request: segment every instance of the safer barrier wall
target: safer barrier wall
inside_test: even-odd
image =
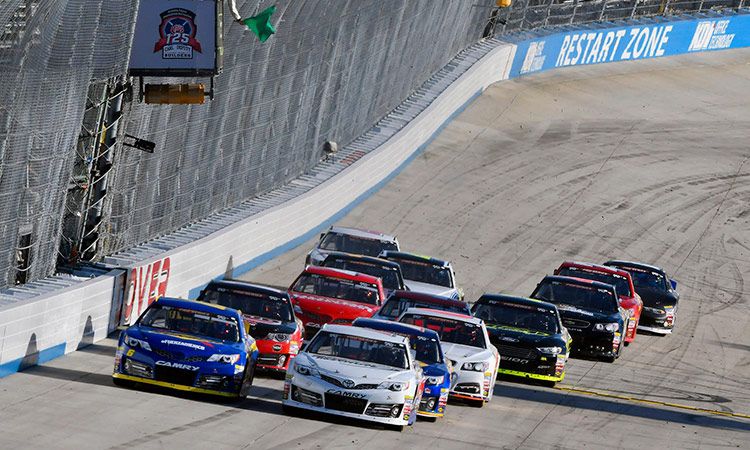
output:
[[[0,307],[0,378],[33,365],[43,363],[95,342],[106,337],[116,326],[116,314],[117,301],[113,302],[113,297],[118,295],[116,285],[124,274],[123,270],[115,270],[110,273],[40,297],[31,301],[21,301]]]

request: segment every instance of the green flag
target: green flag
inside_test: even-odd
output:
[[[276,6],[272,5],[257,15],[243,20],[242,23],[246,25],[248,29],[255,33],[257,35],[261,42],[265,42],[270,36],[277,31],[271,22],[271,15],[275,12]]]

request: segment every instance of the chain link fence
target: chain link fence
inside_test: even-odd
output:
[[[326,140],[346,145],[391,110],[462,49],[486,36],[541,27],[745,6],[743,1],[597,0],[517,0],[508,8],[495,8],[495,0],[277,0],[276,34],[264,44],[225,14],[224,71],[216,80],[215,99],[204,105],[155,106],[128,101],[126,72],[129,50],[139,0],[0,0],[0,287],[31,281],[55,273],[57,265],[98,258],[153,239],[289,182],[321,161]],[[119,139],[127,134],[157,143],[153,155],[122,146]],[[272,4],[270,0],[237,1],[241,11],[247,16]]]

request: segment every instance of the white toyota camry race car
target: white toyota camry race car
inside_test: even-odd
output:
[[[462,314],[438,310],[419,308],[409,308],[401,316],[398,321],[434,330],[439,334],[442,348],[446,356],[451,362],[455,378],[451,383],[450,397],[479,402],[480,406],[492,399],[500,358],[497,348],[491,344],[484,322],[478,318]]]
[[[415,360],[407,337],[358,327],[325,324],[307,346],[288,366],[281,403],[286,413],[297,409],[303,409],[377,422],[400,429],[414,423],[425,382],[419,363]]]

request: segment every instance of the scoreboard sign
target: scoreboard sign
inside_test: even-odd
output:
[[[210,76],[220,72],[222,2],[214,0],[150,0],[140,2],[131,52],[129,70],[130,76]]]

